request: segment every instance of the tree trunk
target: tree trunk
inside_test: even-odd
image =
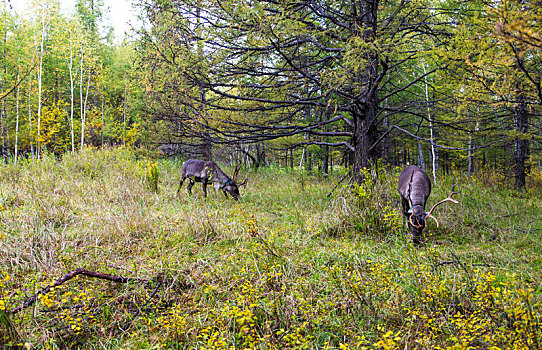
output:
[[[83,150],[84,146],[85,126],[86,121],[87,103],[88,99],[90,82],[91,78],[91,73],[89,69],[87,83],[86,87],[85,96],[83,104],[83,108],[81,112],[81,141],[80,150]]]
[[[324,147],[324,155],[323,159],[322,172],[327,175],[328,173],[329,175],[329,147],[330,146],[326,145]]]
[[[16,115],[15,136],[15,141],[14,150],[15,164],[17,164],[18,160],[18,141],[19,121],[19,104],[20,88],[18,84],[16,92]],[[19,83],[20,76],[18,72],[17,77],[17,82]]]
[[[45,16],[45,4],[41,2],[42,14],[42,26],[40,48],[39,60],[38,79],[38,99],[37,122],[37,138],[36,142],[37,148],[36,150],[39,158],[40,151],[41,125],[41,119],[42,97],[42,87],[43,65],[43,60],[45,52],[44,46],[46,29]]]
[[[382,141],[382,158],[385,164],[389,164],[393,162],[390,158],[391,150],[391,138],[389,132],[384,138]],[[390,125],[389,116],[386,116],[383,121],[383,125],[386,130],[390,127]]]
[[[376,141],[378,131],[374,123],[377,113],[378,103],[376,98],[372,98],[366,105],[363,114],[360,113],[354,116],[354,137],[353,144],[355,149],[354,153],[353,172],[353,177],[356,183],[360,184],[362,180],[361,171],[362,168],[367,168],[371,165],[371,161],[376,160],[377,156],[376,148],[370,149]]]
[[[426,165],[425,164],[424,156],[421,142],[419,141],[417,142],[418,150],[418,165],[421,169],[425,170]]]
[[[32,80],[32,74],[29,75],[28,92],[28,111],[29,125],[29,129],[32,130],[32,111],[31,106],[32,106],[31,102]],[[30,144],[31,156],[33,160],[34,158],[34,144],[33,139],[31,134],[30,136]]]
[[[425,92],[427,113],[430,129],[431,151],[432,169],[434,185],[437,185],[437,179],[436,175],[438,164],[437,162],[438,158],[438,151],[435,146],[434,137],[435,139],[435,133],[430,107],[430,103],[428,85],[427,74],[427,70],[424,62],[422,59],[422,65],[424,72]]]
[[[212,144],[210,135],[208,132],[204,132],[202,136],[202,142],[203,140],[202,147],[202,153],[204,160],[209,161],[213,160],[212,159]]]
[[[366,85],[362,93],[364,95],[363,102],[358,102],[352,112],[354,125],[353,140],[354,151],[353,160],[353,178],[356,183],[360,184],[362,180],[361,169],[370,166],[370,162],[376,158],[376,148],[371,149],[377,138],[378,131],[375,124],[377,119],[378,107],[377,88],[375,79],[378,75],[379,57],[375,50],[368,49],[364,56],[366,63],[366,70],[357,78]],[[356,3],[359,7],[357,22],[360,32],[357,34],[369,45],[375,41],[379,0],[366,0]]]
[[[260,143],[256,144],[256,168],[257,170],[260,166],[264,166],[266,161],[265,144],[258,144]],[[289,163],[286,163],[286,167],[288,164]],[[288,153],[287,151],[286,154]]]
[[[84,66],[84,56],[83,43],[81,43],[81,51],[80,68],[79,87],[80,87],[79,91],[80,103],[80,117],[82,122],[82,126],[80,127],[83,127],[84,123],[83,124],[84,115],[83,117],[84,112],[83,101],[83,88]],[[81,143],[80,148],[82,151],[83,147],[83,141],[82,139],[84,134],[82,132],[81,137]]]
[[[467,175],[470,177],[472,173],[473,154],[472,151],[472,131],[469,131],[468,151],[468,164]]]
[[[75,102],[74,94],[75,88],[74,79],[75,79],[73,71],[73,47],[71,46],[71,42],[72,34],[70,30],[70,59],[69,57],[68,67],[70,79],[70,126],[71,148],[72,154],[75,153],[75,146],[74,123],[74,100]]]
[[[2,105],[0,113],[0,119],[2,138],[2,156],[5,161],[6,158],[6,129],[5,131],[6,117],[7,117],[6,112],[5,99],[2,99]],[[4,92],[4,86],[3,81],[0,76],[0,91]]]
[[[104,144],[104,129],[105,125],[104,118],[104,97],[102,92],[101,110],[101,120],[102,124],[101,129],[101,147],[103,150]]]
[[[528,157],[529,149],[529,141],[526,137],[529,127],[529,117],[527,107],[522,97],[520,95],[519,101],[514,108],[515,129],[517,132],[523,134],[515,138],[515,185],[516,189],[524,189],[526,182],[526,161]]]

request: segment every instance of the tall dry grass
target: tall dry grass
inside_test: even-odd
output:
[[[222,194],[213,191],[203,200],[201,186],[196,185],[191,198],[184,187],[179,198],[175,198],[181,162],[147,157],[127,149],[110,149],[101,151],[91,150],[57,159],[49,157],[0,168],[1,211],[0,266],[0,336],[5,344],[30,348],[374,348],[534,348],[541,342],[540,274],[540,197],[482,185],[480,180],[457,173],[439,176],[439,185],[434,187],[430,203],[447,196],[454,181],[461,188],[460,205],[442,205],[437,212],[441,228],[430,225],[426,232],[427,247],[413,247],[402,228],[396,184],[400,169],[379,166],[378,171],[366,171],[363,184],[341,186],[328,196],[344,171],[326,177],[275,167],[244,171],[249,180],[240,202],[225,199]],[[76,267],[134,279],[125,284],[79,276],[41,295],[37,303],[16,314],[8,314],[26,299]],[[228,174],[234,169],[224,166]]]

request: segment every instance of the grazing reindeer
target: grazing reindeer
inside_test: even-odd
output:
[[[211,161],[205,161],[194,159],[189,159],[183,163],[181,171],[181,180],[176,195],[177,197],[183,184],[184,180],[188,178],[190,182],[188,186],[188,193],[192,194],[191,190],[195,182],[201,182],[203,186],[204,197],[207,197],[207,186],[209,182],[213,182],[216,189],[221,189],[226,197],[228,192],[235,200],[238,200],[240,196],[238,187],[246,185],[246,179],[241,183],[237,185],[236,180],[240,165],[236,167],[233,177],[233,179],[227,176],[225,172],[215,163]]]
[[[423,242],[422,232],[426,225],[427,218],[433,218],[436,222],[438,228],[438,222],[432,214],[433,210],[439,205],[448,201],[456,203],[459,202],[451,198],[454,194],[460,193],[454,191],[455,183],[449,196],[443,200],[438,202],[431,208],[429,212],[425,212],[425,206],[428,198],[431,192],[431,183],[427,174],[418,167],[414,165],[410,165],[403,170],[399,178],[398,187],[398,191],[401,197],[404,217],[408,219],[408,224],[414,243],[418,244]]]

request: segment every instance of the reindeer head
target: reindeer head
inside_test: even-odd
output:
[[[237,185],[237,180],[238,172],[240,168],[240,165],[238,165],[235,170],[233,176],[233,178],[226,181],[226,183],[222,186],[222,190],[229,193],[235,200],[239,200],[240,196],[239,189],[240,186],[246,186],[247,180],[246,178],[242,183],[238,184]]]
[[[415,243],[419,243],[422,236],[422,232],[426,225],[426,219],[427,213],[422,205],[413,205],[410,214],[408,218],[408,225],[412,236]]]

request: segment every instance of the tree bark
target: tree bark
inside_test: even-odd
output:
[[[330,146],[326,145],[324,147],[324,152],[322,170],[323,174],[329,174],[329,147]]]
[[[15,164],[17,164],[18,160],[18,142],[19,122],[19,106],[20,88],[21,87],[17,86],[16,95],[16,116],[15,137],[14,153],[15,159]],[[19,72],[17,75],[17,81],[19,81],[20,77]]]
[[[425,166],[426,168],[424,157],[422,145],[420,141],[417,142],[418,152],[418,165],[421,169],[425,170]]]
[[[378,105],[377,88],[375,84],[378,84],[375,80],[378,75],[378,70],[379,58],[377,53],[371,50],[367,50],[364,55],[367,63],[365,70],[358,79],[365,82],[366,88],[364,91],[364,103],[358,103],[354,109],[353,113],[354,119],[354,128],[353,139],[354,151],[353,178],[359,185],[362,182],[361,169],[370,166],[370,161],[375,159],[376,148],[371,148],[376,140],[376,136],[378,132],[375,123],[377,119]],[[369,45],[375,41],[379,0],[367,0],[359,3],[359,13],[356,21],[361,31],[358,35]]]
[[[519,97],[519,101],[514,108],[515,130],[520,135],[515,138],[515,187],[519,190],[525,188],[526,180],[526,162],[529,152],[529,140],[525,138],[525,134],[529,131],[529,114],[526,103],[521,95]]]
[[[71,47],[72,33],[70,29],[70,57],[68,63],[68,67],[70,79],[70,128],[71,148],[72,154],[75,153],[75,145],[74,122],[74,105],[75,99],[74,95],[75,89],[75,85],[74,81],[75,79],[73,69],[73,52],[74,50],[72,46]]]
[[[42,94],[42,87],[43,65],[43,60],[45,52],[44,46],[46,30],[45,13],[45,5],[42,1],[41,5],[42,13],[42,25],[39,58],[38,81],[38,99],[37,122],[37,139],[36,141],[38,158],[40,153],[41,123]],[[37,40],[35,33],[35,40]]]
[[[209,132],[204,132],[202,135],[202,153],[204,160],[209,161],[213,160],[212,159],[212,143],[211,138]]]
[[[376,98],[371,98],[362,111],[355,116],[354,121],[354,138],[352,141],[355,150],[353,160],[353,177],[355,182],[359,184],[362,182],[361,169],[364,168],[370,167],[372,161],[376,160],[377,156],[376,148],[371,148],[376,140],[378,131],[374,122],[376,118],[378,107],[378,103]]]

